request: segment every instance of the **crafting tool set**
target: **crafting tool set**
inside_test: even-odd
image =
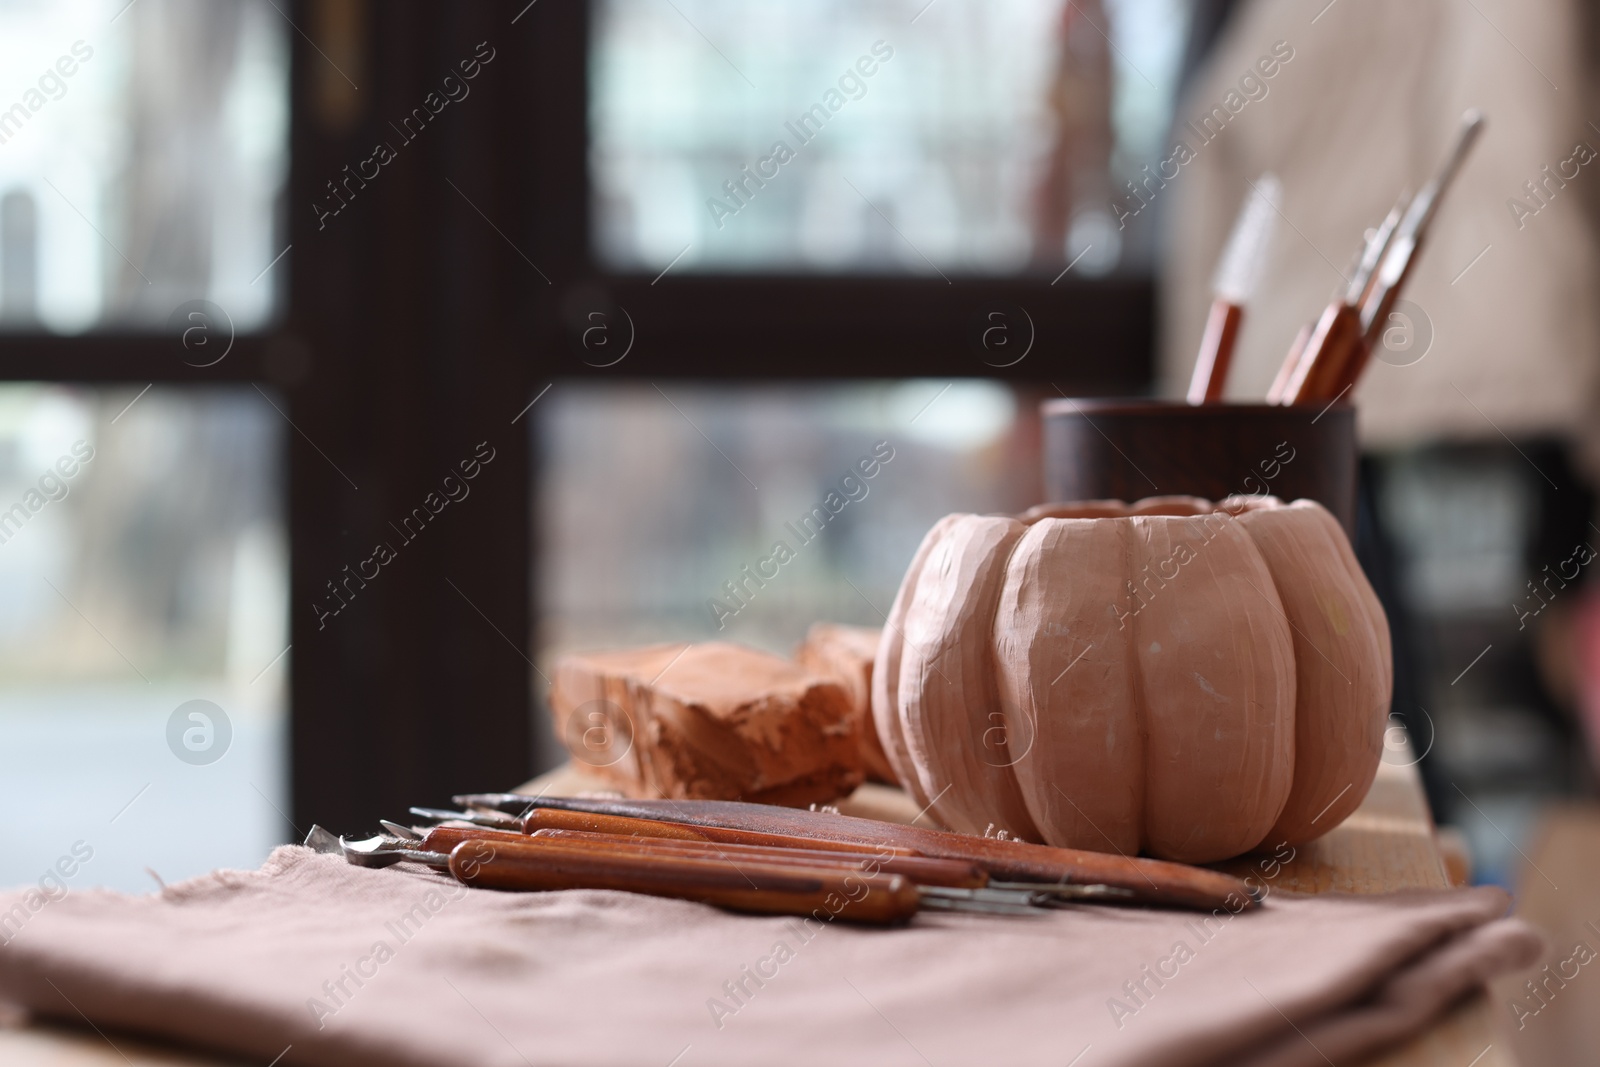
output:
[[[697,901],[740,912],[806,916],[881,925],[903,923],[925,909],[1026,917],[1077,903],[1141,904],[1236,912],[1258,905],[1260,897],[1242,881],[1225,874],[1185,865],[959,834],[832,813],[730,801],[534,797],[497,793],[457,796],[458,809],[411,808],[414,825],[380,820],[381,833],[362,839],[343,838],[315,825],[305,845],[372,869],[413,862],[447,874],[467,886],[510,891],[609,889]]]

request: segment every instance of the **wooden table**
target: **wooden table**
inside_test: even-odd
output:
[[[1405,888],[1440,889],[1450,887],[1445,861],[1414,765],[1384,763],[1365,801],[1345,822],[1324,837],[1298,849],[1296,857],[1269,883],[1275,887],[1305,892],[1376,893]],[[1493,1032],[1490,999],[1481,993],[1459,1005],[1431,1029],[1405,1045],[1364,1062],[1361,1067],[1517,1067],[1508,1045]],[[1259,871],[1249,860],[1217,865],[1241,876]]]
[[[1374,893],[1403,888],[1445,888],[1450,884],[1442,852],[1413,766],[1385,763],[1365,802],[1341,825],[1320,840],[1301,847],[1270,883],[1273,887],[1308,892]],[[110,1039],[53,1025],[33,1025],[0,1031],[0,1062],[20,1067],[218,1067],[242,1063],[161,1047],[118,1035]],[[1492,1032],[1490,1003],[1480,994],[1458,1006],[1427,1032],[1407,1044],[1360,1064],[1341,1064],[1337,1067],[1516,1067],[1508,1046]],[[916,814],[915,807],[902,792],[868,785],[840,807],[849,813],[909,822]],[[559,793],[601,787],[564,768],[529,783],[522,791]],[[1256,861],[1242,860],[1219,866],[1242,876],[1257,872]]]

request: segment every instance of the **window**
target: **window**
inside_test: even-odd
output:
[[[654,273],[663,269],[914,273],[919,275],[1008,274],[1036,265],[1054,274],[1069,260],[1087,277],[1147,265],[1148,247],[1126,246],[1110,200],[1163,145],[1184,34],[1186,6],[1171,0],[1086,0],[1067,5],[1026,0],[883,0],[847,3],[783,0],[755,4],[720,0],[605,0],[595,5],[590,112],[594,231],[599,259],[610,268]]]
[[[286,279],[279,207],[288,168],[289,25],[269,0],[198,4],[172,0],[83,0],[62,4],[8,0],[0,5],[0,206],[0,378],[0,467],[0,789],[9,817],[0,884],[32,882],[77,840],[94,852],[77,883],[142,891],[190,876],[220,865],[252,866],[287,835],[287,554],[281,394],[237,383],[261,366],[261,333],[281,320]]]
[[[85,883],[145,892],[156,887],[145,868],[168,882],[222,865],[253,866],[288,832],[280,811],[285,808],[286,556],[277,459],[283,423],[253,389],[79,388],[14,383],[0,388],[0,597],[7,606],[0,628],[0,806],[32,816],[7,819],[7,849],[0,856],[0,885],[28,883],[80,838],[95,852]]]
[[[565,384],[553,389],[539,423],[538,515],[547,516],[538,571],[545,575],[540,644],[565,650],[673,639],[727,639],[787,652],[815,619],[880,625],[909,557],[935,520],[954,510],[1019,510],[1034,503],[1040,472],[1023,444],[1036,424],[1007,387],[986,382],[818,383],[801,387]],[[743,576],[780,542],[794,558],[763,568],[780,576],[756,585]]]
[[[218,809],[245,820],[277,815],[351,831],[463,790],[510,785],[552,755],[534,740],[535,656],[611,624],[597,615],[547,641],[533,641],[547,597],[572,597],[563,556],[529,551],[556,528],[574,457],[549,454],[550,485],[529,493],[535,445],[553,448],[591,387],[621,389],[634,413],[663,390],[727,449],[741,403],[778,416],[774,380],[838,430],[841,451],[818,450],[795,484],[821,486],[862,437],[902,431],[904,397],[953,389],[917,426],[980,375],[973,397],[1013,393],[997,436],[964,459],[997,502],[1031,476],[993,461],[1030,430],[1040,382],[1078,393],[1137,391],[1148,380],[1152,295],[1131,225],[1114,265],[1083,258],[1064,274],[1072,213],[1058,211],[1059,240],[1020,239],[1038,155],[1020,124],[985,131],[1000,102],[976,67],[987,62],[1020,93],[1056,76],[1054,43],[1029,40],[1014,72],[989,58],[1003,31],[1054,5],[939,0],[922,13],[906,4],[816,5],[676,3],[734,62],[772,69],[772,82],[719,118],[707,87],[721,58],[666,4],[679,36],[655,41],[695,67],[695,100],[678,103],[650,156],[612,133],[638,127],[638,81],[608,55],[638,34],[623,3],[396,5],[366,0],[86,0],[56,5],[0,0],[0,48],[17,80],[0,97],[0,123],[21,104],[0,148],[0,258],[0,379],[108,405],[159,410],[253,410],[274,428],[245,436],[271,451],[249,484],[284,484],[260,509],[287,526],[288,649],[244,699],[290,667],[287,735],[253,748],[234,711],[229,652],[199,653],[165,623],[141,631],[189,666],[170,676],[227,711],[239,730],[227,758],[193,773],[228,779]],[[898,52],[839,114],[784,179],[768,222],[746,212],[720,235],[756,243],[695,251],[652,285],[681,249],[652,237],[682,206],[646,210],[600,168],[689,170],[695,211],[726,177],[718,160],[765,150],[791,109],[822,101],[844,69],[795,66],[759,38],[769,17],[785,27],[838,24],[834,53],[852,65],[881,36]],[[1102,0],[1111,86],[1109,173],[1126,173],[1154,115],[1172,63],[1145,55],[1128,11],[1168,11],[1156,0]],[[849,124],[892,102],[898,109],[852,137],[888,138],[892,118],[913,136],[939,212],[916,215],[914,190],[869,170],[861,187],[877,207],[797,215],[802,193],[848,162]],[[499,456],[488,473],[325,629],[317,619],[330,582],[371,552],[482,441]],[[436,116],[324,229],[314,211],[337,179],[416,106]],[[700,577],[768,536],[769,515],[730,495],[722,504],[737,520],[650,624],[705,608]],[[824,555],[833,599],[845,574],[876,599],[891,582],[876,562],[899,550],[857,533]],[[880,78],[902,69],[924,80],[945,63],[975,89],[949,121]],[[638,338],[623,363],[607,366],[581,343],[595,311],[617,313]],[[448,76],[486,44],[499,58],[482,64],[467,101],[433,109]],[[747,641],[784,644],[795,621],[762,608],[738,616]],[[998,309],[1030,355],[1018,364],[977,344]],[[652,422],[630,445],[690,457],[686,426]],[[170,572],[173,581],[211,585],[210,640],[234,629],[216,578],[187,578],[197,558]],[[909,544],[940,501],[918,489],[897,517],[893,537]],[[58,86],[38,80],[81,40],[95,52]],[[71,753],[39,741],[35,766],[66,782]],[[915,55],[876,24],[902,24],[949,58]],[[995,158],[969,174],[951,153],[988,136]],[[887,240],[884,216],[927,252],[947,279]],[[218,362],[178,341],[193,325],[231,354]],[[920,446],[905,432],[890,441],[908,471]],[[148,861],[167,880],[204,863]],[[249,529],[226,527],[215,543],[257,543]],[[120,829],[157,797],[156,784],[116,822]],[[519,413],[552,378],[560,385],[521,422]],[[290,804],[273,791],[291,756]],[[881,479],[863,504],[890,503]],[[639,454],[610,449],[606,462],[629,464]],[[152,753],[188,775],[164,743]],[[1149,77],[1133,80],[1117,50]]]
[[[200,4],[153,0],[90,0],[65,4],[10,1],[0,9],[0,140],[0,328],[72,334],[95,328],[160,329],[184,304],[208,300],[241,332],[263,327],[276,312],[276,282],[264,270],[284,246],[278,239],[277,208],[287,167],[287,26],[266,0]]]

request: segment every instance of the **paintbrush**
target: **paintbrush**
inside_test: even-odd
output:
[[[1379,253],[1381,261],[1370,278],[1354,278],[1338,311],[1331,307],[1312,335],[1284,391],[1283,402],[1291,404],[1321,403],[1336,400],[1356,384],[1414,265],[1418,253],[1443,196],[1485,123],[1482,113],[1473,108],[1463,115],[1461,128],[1441,168],[1411,202]]]
[[[1297,333],[1276,376],[1269,387],[1266,398],[1269,404],[1281,404],[1290,380],[1294,375],[1315,327],[1317,323],[1307,322]]]
[[[1324,398],[1323,393],[1340,375],[1364,342],[1360,324],[1360,307],[1375,281],[1378,268],[1402,218],[1408,195],[1403,193],[1379,227],[1367,231],[1342,295],[1337,295],[1319,321],[1302,328],[1267,396],[1269,403],[1308,403]]]
[[[1361,308],[1361,327],[1365,343],[1346,367],[1342,368],[1338,385],[1348,389],[1358,381],[1373,348],[1380,342],[1383,329],[1417,260],[1419,251],[1444,195],[1483,128],[1486,120],[1480,111],[1472,109],[1465,113],[1454,144],[1439,171],[1414,199],[1396,229],[1369,292],[1365,294]]]
[[[1258,284],[1277,219],[1282,192],[1280,180],[1269,171],[1256,180],[1240,211],[1217,267],[1213,283],[1213,299],[1187,394],[1188,404],[1195,405],[1221,401],[1243,312]]]
[[[1388,249],[1412,199],[1408,188],[1401,195],[1378,228],[1368,232],[1361,260],[1350,285],[1351,292],[1360,287],[1359,301],[1364,303],[1376,283],[1379,265]]]

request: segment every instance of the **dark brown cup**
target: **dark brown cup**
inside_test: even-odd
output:
[[[1045,499],[1051,502],[1111,498],[1130,501],[1149,496],[1183,494],[1218,500],[1230,495],[1271,495],[1287,501],[1308,498],[1321,503],[1337,518],[1353,541],[1355,532],[1357,457],[1354,407],[1343,403],[1325,408],[1246,404],[1191,405],[1165,401],[1059,398],[1042,403]]]

